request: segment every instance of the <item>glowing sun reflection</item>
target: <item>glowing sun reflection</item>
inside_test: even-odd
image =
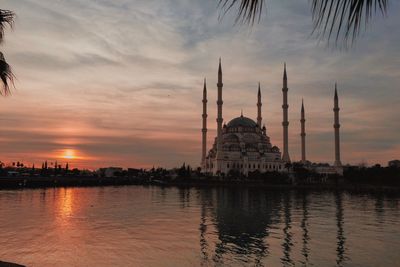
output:
[[[60,189],[55,191],[57,194],[56,201],[57,199],[56,206],[56,212],[57,214],[56,218],[57,220],[57,224],[61,229],[65,229],[65,227],[69,226],[71,222],[70,221],[74,211],[73,200],[73,190],[69,189]]]

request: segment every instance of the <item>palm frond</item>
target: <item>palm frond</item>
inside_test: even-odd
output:
[[[0,9],[0,42],[3,40],[5,27],[7,26],[7,25],[11,27],[13,26],[14,18],[15,15],[14,12],[8,10],[4,10]]]
[[[328,41],[331,39],[332,35],[336,35],[336,44],[341,37],[346,43],[350,38],[353,42],[359,34],[363,25],[366,26],[374,15],[379,12],[385,17],[389,0],[310,0],[311,4],[312,17],[314,25],[312,33],[317,34],[320,39],[327,37]],[[265,5],[265,0],[218,0],[219,5],[224,15],[236,5],[238,8],[236,22],[240,21],[246,23],[253,24],[257,18],[258,22],[261,17],[262,11]]]
[[[328,41],[335,35],[336,44],[341,38],[346,43],[350,40],[353,42],[360,33],[362,27],[367,25],[372,17],[379,12],[385,17],[389,0],[312,0],[311,7],[314,25],[313,33],[322,39],[323,38],[327,37]]]
[[[241,22],[245,23],[254,24],[255,20],[260,21],[261,16],[264,6],[264,4],[265,0],[219,0],[219,6],[223,12],[223,16],[224,15],[235,6],[239,5],[238,9],[238,13],[236,18],[236,22]]]
[[[0,78],[3,84],[3,85],[0,89],[0,95],[5,96],[9,95],[10,93],[10,85],[14,86],[14,79],[15,77],[10,66],[6,61],[2,52],[0,52]]]

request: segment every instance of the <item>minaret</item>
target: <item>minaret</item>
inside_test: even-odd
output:
[[[206,79],[204,79],[203,98],[202,102],[203,104],[202,124],[202,155],[201,162],[202,168],[205,164],[206,153],[207,133],[207,116],[208,118],[207,111],[207,96]]]
[[[305,113],[304,106],[304,102],[302,99],[301,116],[301,121],[300,119],[301,125],[301,135],[300,133],[301,139],[301,161],[302,163],[306,163],[305,139],[306,135],[305,130]]]
[[[282,121],[283,129],[283,153],[282,160],[286,162],[290,162],[290,159],[288,149],[288,127],[289,123],[288,118],[288,95],[287,78],[286,67],[286,63],[284,63],[283,85],[282,91],[283,93],[283,106],[282,104],[283,112],[283,123]]]
[[[259,128],[262,128],[262,114],[261,116],[262,112],[261,110],[262,104],[261,99],[261,95],[260,82],[258,85],[258,93],[257,110],[258,110],[257,115],[257,123]]]
[[[217,161],[217,171],[221,171],[221,166],[220,159],[221,161],[223,155],[222,154],[222,125],[223,121],[222,114],[222,107],[223,103],[222,98],[222,90],[223,86],[222,79],[222,75],[221,58],[219,59],[218,80],[217,86],[218,88],[217,111],[217,120],[216,118],[217,124],[217,153],[216,157]]]
[[[339,107],[339,103],[337,91],[337,85],[335,82],[335,87],[334,106],[334,110],[333,108],[334,114],[334,123],[335,143],[335,159],[334,166],[336,167],[340,167],[342,166],[340,158],[340,135],[339,131],[340,127],[339,120],[339,112],[340,108]]]

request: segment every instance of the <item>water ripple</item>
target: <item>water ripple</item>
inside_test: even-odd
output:
[[[397,250],[400,245],[400,212],[399,208],[400,194],[358,194],[346,192],[271,190],[248,188],[212,188],[200,189],[127,186],[123,187],[49,189],[14,191],[0,191],[0,260],[15,262],[29,266],[320,266],[395,266],[400,260]]]

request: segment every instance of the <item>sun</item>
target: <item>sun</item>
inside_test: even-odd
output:
[[[73,149],[64,149],[61,154],[61,158],[68,159],[72,160],[77,158],[76,153],[77,152]]]

